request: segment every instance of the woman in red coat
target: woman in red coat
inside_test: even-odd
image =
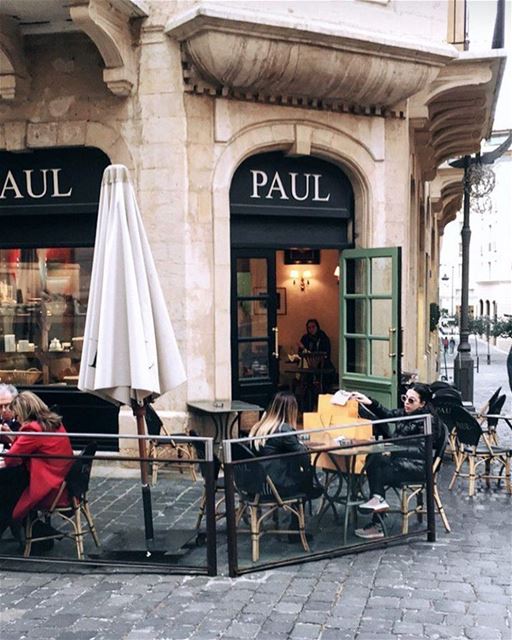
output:
[[[0,535],[12,521],[19,522],[34,508],[51,506],[62,482],[73,464],[73,453],[70,441],[67,435],[52,436],[49,434],[67,434],[60,417],[50,410],[45,403],[33,393],[24,390],[12,401],[11,410],[21,426],[16,435],[9,436],[14,441],[9,451],[0,462]],[[62,495],[62,505],[67,504],[68,496]],[[16,457],[21,455],[25,456],[34,455],[43,457]],[[45,432],[47,436],[31,435]],[[64,456],[68,458],[56,458],[51,456]]]

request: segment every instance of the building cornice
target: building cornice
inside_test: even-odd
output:
[[[196,83],[198,89],[222,95],[252,94],[259,101],[280,102],[283,96],[305,106],[316,106],[315,101],[330,104],[341,104],[385,112],[426,87],[434,80],[441,68],[459,54],[451,45],[434,46],[428,43],[402,37],[392,37],[347,26],[318,21],[301,21],[294,17],[279,16],[261,12],[218,7],[201,4],[168,22],[164,30],[182,44],[186,72],[185,79],[189,85]]]
[[[452,61],[442,69],[436,79],[420,93],[412,97],[409,103],[409,117],[423,173],[424,180],[434,180],[437,168],[446,160],[480,151],[480,141],[490,135],[506,58],[504,50],[494,50],[485,55],[476,56],[463,51],[458,59]]]

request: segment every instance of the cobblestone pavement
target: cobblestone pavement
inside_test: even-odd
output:
[[[390,548],[248,575],[237,579],[121,573],[107,575],[83,570],[75,573],[2,571],[0,578],[0,640],[204,640],[223,638],[270,640],[298,639],[343,640],[417,640],[430,639],[510,640],[512,633],[511,541],[512,519],[511,499],[502,489],[480,490],[472,500],[467,497],[464,482],[451,493],[446,489],[453,465],[448,463],[443,466],[441,492],[452,529],[452,534],[445,533],[438,521],[438,541],[432,544],[421,540]],[[491,365],[475,378],[475,405],[479,406],[501,383],[507,392],[506,374],[501,369],[500,354],[496,353]]]

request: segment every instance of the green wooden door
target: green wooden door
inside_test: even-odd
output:
[[[400,301],[400,248],[384,248],[380,249],[361,249],[343,250],[340,259],[340,387],[346,389],[357,390],[378,400],[390,408],[398,406],[401,346]]]

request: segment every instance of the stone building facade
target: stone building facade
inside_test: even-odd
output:
[[[100,149],[112,163],[124,163],[130,170],[187,371],[187,383],[158,402],[164,416],[173,419],[173,430],[187,422],[186,401],[233,397],[233,291],[230,189],[236,170],[249,158],[276,151],[286,158],[317,158],[340,168],[351,184],[354,204],[345,223],[345,240],[324,245],[331,251],[401,247],[400,285],[394,295],[401,310],[401,327],[394,327],[384,351],[403,351],[402,368],[430,381],[436,377],[436,335],[429,327],[429,307],[438,297],[439,240],[443,228],[459,208],[462,192],[460,171],[439,168],[446,159],[475,151],[490,131],[504,63],[503,51],[490,49],[484,55],[463,51],[464,29],[460,0],[421,3],[396,0],[353,0],[349,2],[206,2],[163,0],[88,0],[15,2],[4,0],[0,8],[0,149],[13,154],[67,147]],[[288,308],[302,304],[318,284],[321,274],[304,293],[295,288],[287,270],[280,269],[277,282],[286,291]],[[342,375],[345,338],[341,330],[333,339]],[[271,196],[285,200],[278,181]],[[337,297],[338,285],[331,280],[329,290]],[[329,294],[329,305],[338,310],[338,302]],[[292,246],[308,247],[302,236]],[[307,315],[322,315],[315,305]],[[302,316],[296,332],[304,330]]]

